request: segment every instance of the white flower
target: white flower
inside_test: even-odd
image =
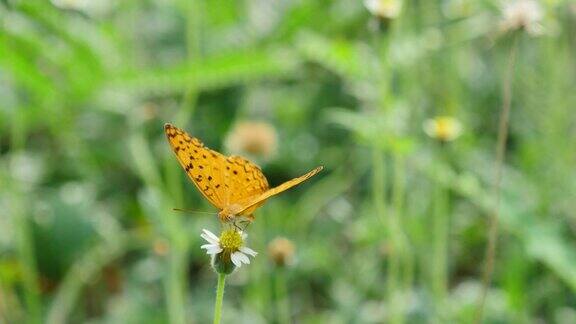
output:
[[[205,244],[201,246],[202,249],[206,249],[207,253],[207,254],[212,255],[219,253],[223,250],[220,246],[219,243],[219,238],[213,233],[208,230],[204,229],[203,228],[203,232],[200,236],[210,243],[211,244]]]
[[[378,17],[392,19],[397,17],[400,13],[402,6],[402,0],[365,0],[364,4],[370,13]]]
[[[255,257],[258,253],[244,245],[245,239],[247,238],[247,234],[232,229],[223,231],[220,237],[218,237],[213,233],[203,228],[203,232],[201,235],[209,244],[202,245],[201,248],[206,250],[207,254],[215,257],[221,253],[229,257],[229,258],[235,266],[239,268],[243,264],[250,264],[249,256]]]
[[[529,0],[514,0],[516,1],[507,2],[503,7],[503,19],[501,27],[504,31],[511,31],[521,29],[525,29],[527,33],[534,36],[542,34],[543,29],[541,23],[543,16],[543,11],[540,5],[537,1]]]

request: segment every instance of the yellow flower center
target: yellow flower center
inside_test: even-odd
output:
[[[220,243],[221,247],[225,250],[232,251],[237,251],[242,246],[243,242],[242,237],[240,233],[233,229],[229,229],[222,232],[220,238]]]
[[[451,138],[454,133],[455,128],[453,120],[446,118],[438,118],[436,121],[436,125],[437,127],[436,132],[437,137],[444,140]]]
[[[445,141],[449,141],[454,139],[459,136],[461,129],[459,121],[452,117],[444,116],[442,117],[437,117],[434,119],[429,127],[429,135],[440,140]]]

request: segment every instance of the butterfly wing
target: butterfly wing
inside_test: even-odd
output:
[[[220,210],[232,205],[241,206],[240,210],[237,210],[237,215],[249,215],[270,197],[297,185],[313,176],[322,170],[321,166],[297,178],[288,181],[274,188],[270,189],[266,178],[258,166],[239,156],[233,156],[227,157],[206,147],[199,139],[190,136],[182,130],[170,124],[165,124],[165,132],[168,140],[178,160],[194,184],[208,201]]]
[[[247,214],[247,210],[253,210],[255,206],[259,206],[269,198],[280,193],[305,181],[320,172],[323,168],[323,165],[316,168],[301,176],[285,182],[278,186],[270,189],[257,196],[254,197],[246,203],[238,213],[239,215],[243,214]]]
[[[269,189],[269,186],[266,178],[259,167],[253,163],[239,156],[231,156],[226,158],[226,164],[224,168],[224,181],[229,189],[225,198],[226,205],[239,204],[243,204],[255,197],[260,195]]]
[[[226,200],[228,195],[226,180],[224,176],[224,168],[226,164],[226,157],[223,155],[204,146],[202,142],[196,138],[190,136],[182,130],[170,124],[165,124],[165,131],[168,141],[174,152],[179,162],[186,172],[194,184],[207,200],[218,209],[222,209],[227,204]]]

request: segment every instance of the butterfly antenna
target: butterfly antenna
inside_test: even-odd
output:
[[[172,208],[172,210],[182,212],[189,213],[193,213],[206,214],[213,215],[216,213],[214,212],[209,212],[199,211],[187,209],[176,208]]]

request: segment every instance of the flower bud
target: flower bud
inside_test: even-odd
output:
[[[275,128],[270,124],[264,122],[248,121],[244,121],[236,124],[226,138],[225,145],[231,153],[243,155],[260,159],[269,159],[274,155],[277,149],[277,136]]]
[[[226,274],[226,275],[231,273],[235,270],[236,266],[234,264],[231,260],[230,253],[226,253],[224,250],[223,252],[213,255],[211,260],[211,264],[213,268],[217,273]]]
[[[288,238],[278,237],[269,243],[268,248],[268,252],[271,259],[274,264],[279,267],[283,267],[292,264],[293,262],[295,251],[295,245]]]
[[[506,32],[508,31],[525,30],[529,35],[536,36],[542,34],[543,29],[541,24],[544,14],[539,2],[531,0],[517,0],[515,1],[507,2],[503,9],[503,19],[501,23],[501,29]]]

